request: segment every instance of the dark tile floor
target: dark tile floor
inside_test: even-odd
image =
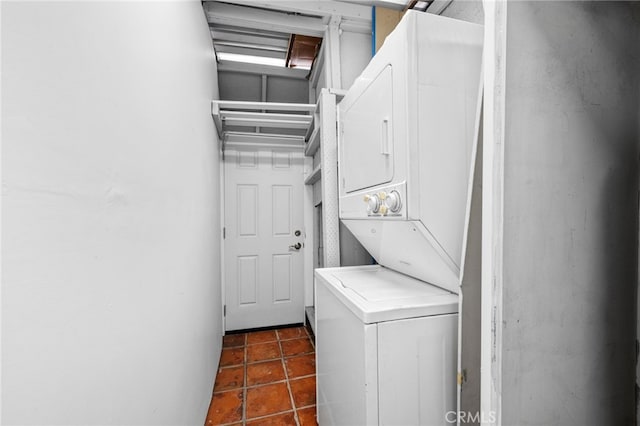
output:
[[[220,365],[215,382],[213,395],[205,425],[242,425],[251,426],[286,425],[317,426],[316,413],[315,351],[312,338],[305,327],[290,327],[273,330],[228,335],[224,337]]]

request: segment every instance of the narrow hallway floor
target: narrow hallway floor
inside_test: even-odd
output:
[[[315,350],[313,340],[305,327],[300,326],[237,334],[232,334],[224,336],[220,366],[216,376],[213,395],[205,425],[237,425],[256,426],[285,425],[316,426],[316,405]]]

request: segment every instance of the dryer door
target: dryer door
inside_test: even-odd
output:
[[[393,177],[394,170],[393,153],[393,90],[392,65],[387,65],[369,85],[348,105],[342,111],[341,117],[342,131],[341,139],[342,159],[341,169],[345,193],[351,192],[390,182]]]

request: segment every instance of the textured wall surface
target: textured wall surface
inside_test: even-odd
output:
[[[484,14],[482,0],[453,0],[441,14],[443,16],[483,25],[484,23]]]
[[[507,11],[506,114],[504,189],[504,285],[502,393],[503,424],[534,425],[579,425],[634,424],[634,399],[638,213],[638,22],[629,3],[605,2],[509,2]]]
[[[219,149],[210,114],[210,101],[217,96],[216,67],[208,28],[199,2],[2,2],[2,358],[2,424],[202,425],[208,406],[221,347],[219,193]]]

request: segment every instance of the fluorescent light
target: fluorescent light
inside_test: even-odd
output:
[[[281,58],[264,57],[260,56],[246,55],[232,53],[222,52],[218,52],[217,55],[219,60],[225,61],[240,62],[261,65],[265,65],[283,67],[285,66],[285,59]]]

